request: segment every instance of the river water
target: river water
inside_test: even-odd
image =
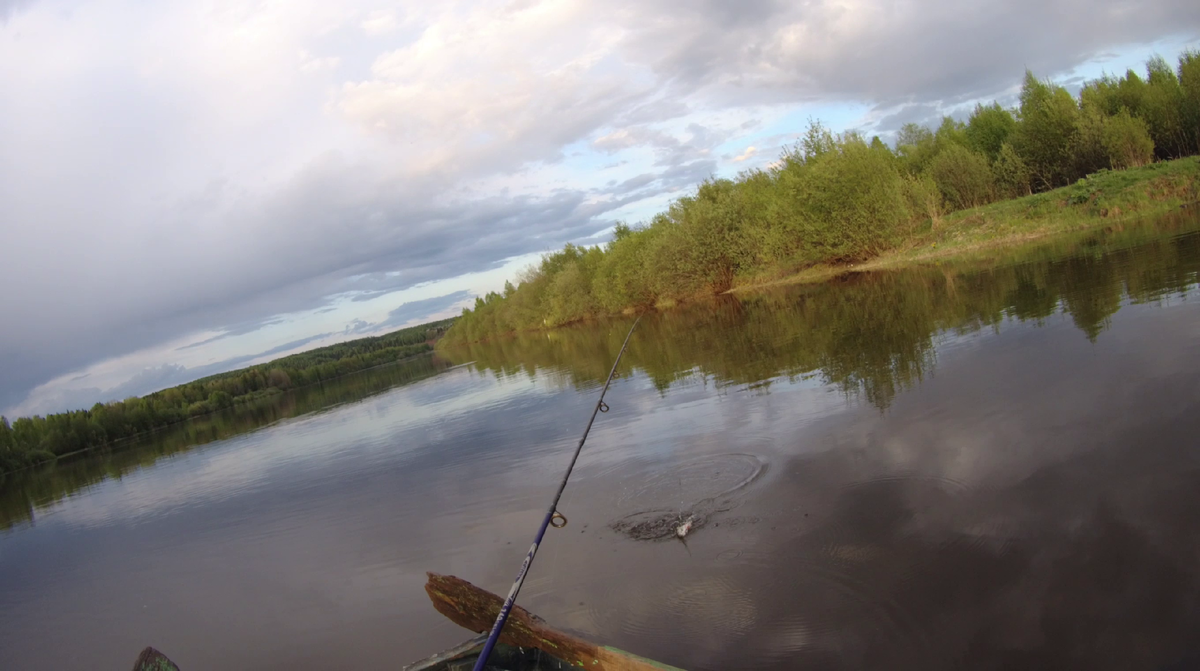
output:
[[[1005,257],[950,261],[902,271],[850,274],[823,285],[787,288],[647,316],[641,323],[560,507],[570,524],[548,533],[520,602],[558,627],[687,669],[1185,668],[1200,661],[1200,517],[1200,220],[1186,213],[1166,220],[1062,239]],[[164,651],[186,670],[394,668],[460,642],[469,635],[433,611],[422,589],[426,570],[457,575],[495,592],[506,593],[629,324],[620,320],[498,341],[358,375],[271,401],[246,420],[211,418],[126,448],[5,481],[0,498],[0,669],[126,669],[146,644]],[[629,521],[689,512],[704,517],[686,540],[638,540],[625,534]]]

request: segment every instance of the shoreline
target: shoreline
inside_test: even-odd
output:
[[[1192,208],[1200,204],[1200,157],[1187,157],[1123,171],[1110,171],[1090,176],[1070,186],[953,213],[900,246],[865,260],[840,264],[818,264],[776,277],[751,278],[723,293],[733,295],[781,286],[820,283],[850,272],[867,272],[925,264],[992,250],[1015,250],[1056,237],[1091,232],[1109,226],[1116,226]]]
[[[733,287],[716,295],[737,296],[784,286],[822,283],[849,273],[877,271],[961,259],[989,252],[1015,252],[1038,244],[1167,215],[1200,205],[1200,157],[1191,156],[1118,171],[1101,171],[1065,187],[959,211],[940,217],[936,226],[929,220],[904,243],[867,259],[839,264],[815,264],[792,270],[768,271],[736,281]],[[449,348],[511,336],[524,332],[550,332],[582,323],[594,322],[647,312],[660,312],[714,298],[712,293],[680,299],[661,299],[653,305],[579,319],[548,327],[499,331],[466,342],[439,340],[438,348]]]
[[[262,390],[251,395],[242,396],[227,406],[216,408],[172,422],[160,425],[148,430],[121,437],[113,441],[98,444],[54,456],[48,460],[27,464],[18,469],[0,470],[0,487],[5,478],[22,474],[35,469],[54,466],[105,451],[119,451],[128,444],[170,431],[193,421],[209,418],[221,412],[236,412],[239,408],[260,400],[285,394],[338,380],[360,373],[367,372],[410,361],[426,356],[436,356],[436,348],[432,345],[437,343],[438,337],[427,351],[365,368],[353,370],[333,377],[283,389]]]

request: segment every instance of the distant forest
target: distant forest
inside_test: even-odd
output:
[[[143,396],[105,403],[97,403],[90,409],[17,419],[10,424],[7,418],[0,417],[0,473],[16,470],[79,451],[108,446],[139,434],[222,409],[241,406],[267,395],[336,378],[351,373],[430,352],[434,341],[442,335],[455,319],[449,319],[399,330],[382,336],[357,339],[288,356],[266,363],[208,377]]]
[[[852,262],[877,255],[934,226],[948,213],[1058,188],[1097,172],[1128,168],[1200,153],[1200,51],[1181,54],[1175,69],[1159,56],[1148,62],[1145,77],[1131,70],[1122,77],[1108,76],[1086,83],[1077,99],[1065,89],[1026,72],[1017,109],[1006,109],[997,103],[978,105],[965,123],[946,116],[936,130],[909,123],[900,130],[894,148],[855,132],[834,134],[814,121],[800,141],[768,169],[743,172],[734,179],[712,179],[701,184],[695,194],[677,200],[646,224],[635,227],[619,224],[610,244],[588,248],[572,245],[548,255],[499,292],[478,298],[447,334],[442,344],[473,342],[501,333],[544,328],[724,292],[745,279],[790,273],[816,264]]]

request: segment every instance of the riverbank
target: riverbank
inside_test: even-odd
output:
[[[519,286],[477,300],[474,310],[466,312],[440,345],[451,347],[527,331],[545,331],[575,323],[649,310],[666,311],[682,305],[710,300],[714,294],[742,294],[787,284],[816,284],[849,273],[931,264],[1018,257],[1023,251],[1057,239],[1069,246],[1074,239],[1108,227],[1126,227],[1193,206],[1200,200],[1200,157],[1188,157],[1122,170],[1099,170],[1065,187],[936,216],[910,226],[894,243],[843,263],[815,262],[801,252],[788,262],[771,264],[754,273],[736,273],[729,284],[714,292],[708,284],[683,295],[656,292],[645,287],[653,284],[651,273],[669,271],[667,261],[655,266],[627,264],[621,249],[571,248],[545,258],[542,266]],[[598,298],[612,291],[612,283],[626,287],[625,293],[644,297],[639,303],[603,307]],[[562,304],[572,302],[592,304],[580,317],[553,319],[537,316],[560,311]],[[669,235],[676,232],[668,224],[643,230],[642,235]],[[559,285],[580,282],[586,276],[584,285],[558,294]],[[615,273],[606,274],[604,264],[615,261]]]
[[[788,284],[823,282],[849,271],[869,271],[945,260],[958,257],[992,253],[998,250],[1012,251],[1026,244],[1042,242],[1049,237],[1083,232],[1165,214],[1200,203],[1200,157],[1188,157],[1120,171],[1105,171],[1091,175],[1067,187],[952,213],[936,222],[931,220],[911,239],[894,249],[862,262],[842,264],[821,264],[797,270],[766,273],[737,282],[730,294]]]
[[[18,418],[10,424],[7,418],[0,416],[0,473],[16,472],[41,464],[104,449],[117,449],[123,442],[166,428],[224,411],[238,412],[286,391],[326,383],[352,373],[411,360],[431,353],[453,318],[398,330],[381,336],[370,336],[313,349],[248,367],[210,376],[141,396],[105,403],[96,403],[92,408]]]

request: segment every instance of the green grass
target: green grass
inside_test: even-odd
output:
[[[1016,247],[1051,236],[1081,232],[1138,219],[1160,216],[1200,202],[1200,157],[1189,157],[1121,171],[1102,171],[1063,188],[956,212],[937,221],[929,221],[906,242],[895,249],[861,263],[841,265],[816,265],[779,278],[759,277],[735,287],[734,291],[743,291],[770,285],[821,282],[850,269],[865,270],[894,267],[957,256],[973,256],[1002,248]]]

